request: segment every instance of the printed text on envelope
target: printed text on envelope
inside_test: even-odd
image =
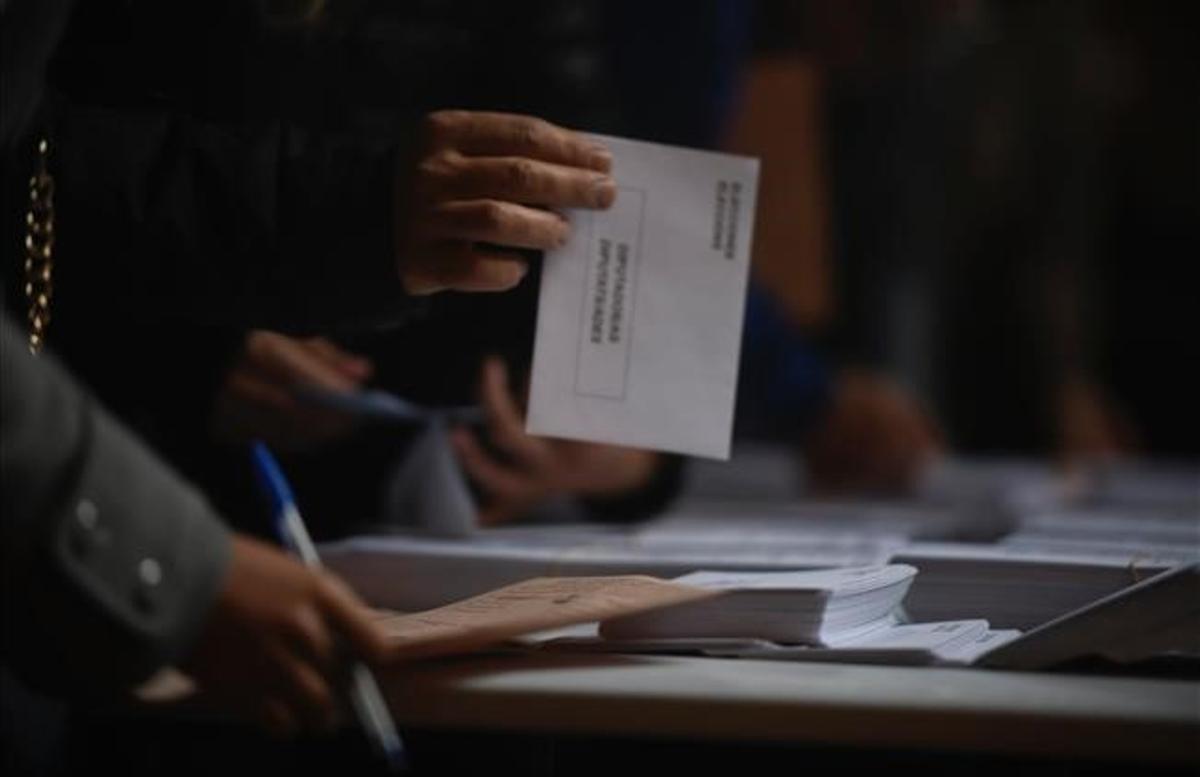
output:
[[[588,265],[583,292],[582,321],[575,390],[577,394],[624,401],[627,386],[635,307],[637,270],[641,259],[641,241],[646,195],[641,189],[621,188],[612,209],[592,214],[586,249]]]

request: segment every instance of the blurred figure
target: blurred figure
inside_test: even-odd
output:
[[[811,3],[761,2],[754,4],[751,46],[742,76],[742,88],[728,128],[728,147],[763,159],[739,398],[738,435],[802,447],[809,482],[816,491],[842,493],[903,493],[915,486],[920,475],[944,447],[936,422],[920,402],[882,369],[852,365],[877,363],[829,336],[857,314],[852,300],[846,300],[841,251],[832,231],[836,216],[828,135],[828,67],[814,29],[820,20]]]
[[[178,379],[151,346],[163,321],[273,322],[288,327],[400,321],[417,305],[410,297],[447,289],[481,291],[511,288],[526,271],[519,250],[560,245],[567,224],[541,206],[605,207],[614,196],[606,151],[575,134],[531,117],[456,111],[426,113],[385,151],[240,118],[213,120],[197,105],[167,110],[168,92],[138,92],[139,80],[163,77],[168,88],[173,72],[102,58],[111,71],[88,72],[87,5],[73,18],[69,1],[0,5],[3,16],[3,131],[5,292],[23,229],[15,205],[36,159],[49,157],[56,221],[25,220],[24,225],[57,241],[24,262],[28,280],[38,259],[39,296],[16,284],[15,302],[35,305],[24,342],[3,319],[4,664],[29,683],[67,698],[125,692],[156,669],[177,664],[196,680],[204,697],[234,718],[257,720],[277,732],[326,731],[336,723],[346,652],[377,661],[386,639],[368,609],[340,582],[250,538],[228,532],[209,503],[109,417],[48,358],[36,360],[25,350],[58,345],[118,401],[135,409],[142,390],[124,391],[157,370]],[[131,18],[144,24],[151,10],[112,3],[98,13],[100,22]],[[323,343],[315,341],[298,350],[270,353],[313,370]],[[43,106],[43,68],[52,56],[62,92]],[[10,728],[9,675],[4,673],[4,734],[23,742],[24,715]],[[360,363],[344,362],[320,379],[362,379]],[[194,413],[184,394],[166,398],[173,416]],[[242,384],[263,391],[261,376],[242,371]],[[158,36],[148,45],[183,43],[184,34]],[[64,52],[58,38],[67,19],[74,19]],[[32,135],[43,124],[51,129],[51,142]]]
[[[865,392],[861,374],[839,382],[836,369],[826,368],[825,398],[838,421],[810,439],[808,453],[831,452],[828,461],[873,472],[873,451],[890,460],[891,441],[909,440],[914,463],[941,437],[911,433],[940,426],[920,417],[939,418],[952,449],[969,454],[1057,454],[1067,462],[1136,454],[1197,456],[1196,385],[1176,365],[1197,360],[1196,307],[1185,298],[1196,273],[1177,258],[1198,253],[1196,51],[1184,31],[1195,25],[1126,3],[1005,4],[970,0],[897,8],[885,2],[758,2],[754,56],[731,144],[765,158],[754,270],[785,322],[827,358],[896,377],[892,389]],[[830,446],[866,399],[879,407],[859,419],[877,430],[856,456],[834,455]],[[783,168],[794,187],[770,181]],[[838,383],[855,398],[836,403]],[[831,480],[831,469],[817,466],[817,480]],[[898,403],[901,384],[913,397]]]
[[[894,381],[873,370],[851,367],[832,367],[770,295],[752,285],[748,302],[735,432],[739,439],[763,440],[795,447],[802,453],[808,487],[816,493],[843,495],[903,495],[915,489],[926,470],[946,451],[942,433],[930,413]]]
[[[351,354],[325,337],[301,339],[256,329],[247,335],[243,349],[218,391],[213,410],[212,427],[218,439],[243,443],[260,437],[282,450],[300,450],[314,447],[353,432],[356,422],[345,414],[305,399],[299,392],[305,388],[334,393],[349,393],[360,389],[371,376],[374,367],[368,359]]]
[[[1195,10],[1169,15],[1131,2],[1018,4],[976,0],[897,7],[879,2],[811,3],[804,15],[827,79],[835,226],[844,311],[836,331],[840,349],[901,376],[936,409],[956,450],[978,454],[1059,454],[1071,460],[1134,454],[1196,456],[1196,384],[1176,366],[1197,359],[1196,308],[1187,298],[1196,273],[1177,257],[1198,253],[1196,51],[1190,40]]]
[[[487,80],[426,85],[423,99],[439,100],[438,88],[492,104],[526,106],[590,126],[668,142],[712,146],[728,131],[733,149],[763,156],[765,173],[753,269],[758,293],[752,297],[746,340],[738,434],[786,434],[789,445],[811,444],[815,478],[830,488],[902,489],[936,444],[909,432],[930,427],[915,402],[900,400],[898,387],[862,392],[854,376],[829,383],[850,396],[826,405],[828,388],[796,385],[793,358],[822,361],[799,331],[821,332],[832,313],[828,263],[827,196],[823,170],[819,79],[809,61],[775,50],[760,52],[739,87],[751,17],[747,6],[716,1],[696,7],[668,3],[645,17],[623,2],[602,9],[589,3],[548,4],[529,9],[530,18],[541,16],[543,58],[533,57],[528,67],[548,70],[552,77],[538,90]],[[527,371],[538,282],[536,272],[506,298],[463,305],[452,297],[433,301],[430,315],[404,338],[372,342],[350,339],[351,346],[371,352],[378,382],[410,399],[431,405],[483,402],[492,420],[490,442],[465,431],[456,436],[457,452],[482,492],[484,518],[513,517],[536,502],[570,491],[584,498],[593,516],[636,518],[666,503],[679,465],[673,457],[530,438],[518,429],[519,413],[493,391],[476,392],[485,354],[497,353],[515,376]],[[347,111],[385,122],[395,106],[395,80],[402,67],[381,57],[365,80],[380,91]],[[332,478],[362,483],[349,491],[375,490],[383,472],[375,465],[369,478],[342,469],[335,460],[364,459],[364,449],[340,447],[324,466],[300,460],[309,481]],[[469,13],[470,4],[450,5],[437,20],[479,40],[479,52],[500,44]],[[365,28],[391,34],[385,23],[407,12],[379,8],[365,13]],[[756,298],[784,310],[764,329],[754,324]],[[807,439],[812,419],[824,407],[837,414],[822,436]],[[838,453],[839,430],[853,424],[857,456]],[[375,456],[396,457],[400,443],[386,443],[374,435]],[[679,25],[666,52],[655,30]],[[292,426],[317,435],[321,426],[304,424],[304,413],[296,413]],[[352,508],[366,516],[379,510],[372,499]],[[284,386],[312,379],[299,373],[279,378]],[[612,478],[597,477],[600,464],[616,469]],[[311,494],[305,498],[333,507],[334,500]],[[589,69],[565,67],[576,60],[590,62]],[[826,380],[820,367],[815,382]]]
[[[0,432],[3,472],[3,729],[6,762],[24,769],[47,769],[65,754],[53,752],[59,720],[37,714],[47,703],[33,704],[30,715],[11,707],[27,693],[8,672],[32,688],[60,700],[113,697],[125,693],[163,667],[178,666],[196,682],[204,702],[237,720],[258,723],[280,734],[329,730],[337,721],[342,659],[334,645],[343,640],[353,653],[372,661],[382,657],[387,639],[365,605],[331,574],[309,569],[274,548],[229,532],[208,502],[109,417],[48,356],[33,357],[5,315],[0,333],[3,422]]]

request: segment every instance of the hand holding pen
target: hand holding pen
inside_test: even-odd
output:
[[[383,650],[383,638],[367,607],[333,576],[309,568],[271,546],[246,537],[233,538],[232,557],[220,593],[194,649],[183,665],[209,699],[241,716],[251,718],[279,735],[328,730],[335,724],[338,713],[338,688],[346,680],[339,642],[355,654],[373,658]]]
[[[383,656],[385,641],[377,623],[371,620],[366,609],[336,577],[320,572],[320,559],[301,516],[289,485],[274,457],[263,443],[257,442],[251,448],[252,461],[261,488],[271,505],[276,533],[282,541],[316,576],[325,595],[335,597],[324,601],[332,607],[324,614],[333,617],[332,625],[341,627],[343,635],[350,639],[350,646],[368,659]],[[356,661],[350,667],[349,696],[356,715],[376,750],[394,771],[406,766],[405,750],[373,675],[361,661]],[[332,653],[337,648],[332,638],[323,645]]]

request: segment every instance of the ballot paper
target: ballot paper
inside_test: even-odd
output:
[[[394,526],[415,525],[436,536],[451,537],[468,537],[476,528],[478,512],[462,467],[453,451],[446,422],[440,418],[430,419],[411,445],[404,458],[389,480],[385,502],[385,519]]]
[[[398,660],[466,652],[532,632],[568,625],[639,613],[651,609],[681,604],[713,596],[714,592],[642,576],[539,578],[525,581],[426,612],[390,616],[379,621],[388,634],[390,659]]]
[[[897,665],[969,665],[990,652],[1019,638],[1021,633],[1016,630],[991,630],[986,620],[968,620],[895,625],[878,631],[850,644],[831,648],[813,648],[770,645],[751,648],[727,654],[746,658]],[[715,655],[721,652],[717,650],[709,653]]]
[[[606,211],[568,210],[572,231],[567,245],[546,255],[542,275],[526,430],[533,434],[645,448],[724,459],[729,454],[758,175],[757,159],[608,137],[596,137],[613,153],[617,198]]]
[[[613,639],[744,638],[813,645],[832,645],[844,642],[852,635],[858,637],[890,622],[917,571],[910,566],[890,565],[810,571],[764,572],[699,571],[674,579],[675,583],[716,592],[714,597],[606,620],[600,626],[600,636]]]
[[[914,543],[893,555],[891,563],[908,564],[920,570],[905,602],[906,612],[917,621],[939,621],[982,617],[998,628],[1030,629],[1117,592],[1133,584],[1171,568],[1176,562],[1128,550],[1120,554],[1050,552],[1043,549],[961,543]]]

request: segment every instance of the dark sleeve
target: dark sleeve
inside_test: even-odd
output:
[[[0,429],[0,470],[2,474],[3,660],[33,685],[73,696],[124,689],[185,655],[219,590],[230,559],[230,536],[204,499],[93,403],[49,357],[32,357],[7,316],[0,323],[2,425]]]
[[[134,305],[147,312],[182,317],[199,322],[270,328],[290,332],[386,326],[401,322],[414,305],[404,292],[395,263],[393,186],[398,140],[373,142],[355,135],[304,130],[284,122],[265,120],[223,124],[168,110],[73,106],[65,103],[54,110],[51,170],[56,178],[60,262],[70,262],[73,272],[86,274],[116,304]]]

